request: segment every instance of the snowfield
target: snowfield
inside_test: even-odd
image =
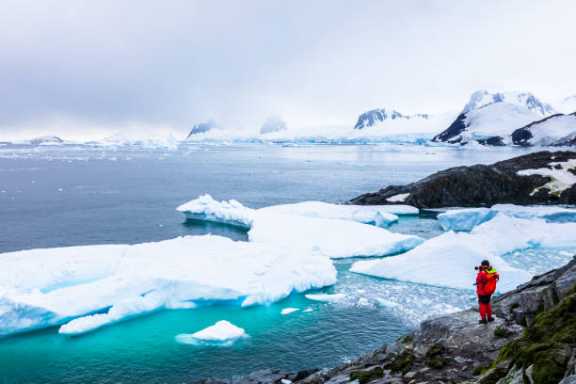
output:
[[[80,334],[127,318],[163,308],[180,307],[184,303],[196,300],[239,300],[242,306],[269,303],[282,299],[294,291],[301,292],[334,284],[336,280],[336,270],[328,258],[313,250],[303,251],[263,244],[233,241],[227,238],[207,235],[183,237],[159,242],[134,245],[89,246],[33,250],[0,254],[0,261],[3,267],[0,273],[0,335],[62,324],[60,332],[64,334]]]
[[[552,194],[561,194],[562,192],[576,184],[576,174],[572,173],[576,171],[576,159],[563,162],[553,162],[549,164],[550,168],[534,169],[527,169],[518,171],[517,174],[521,176],[539,175],[551,178],[551,180],[533,191],[533,194],[542,189],[547,189]]]

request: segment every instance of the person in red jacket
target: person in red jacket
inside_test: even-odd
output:
[[[496,286],[499,276],[495,268],[493,268],[488,260],[483,260],[480,266],[475,268],[479,271],[476,278],[476,291],[478,296],[480,317],[481,317],[479,324],[485,324],[495,320],[492,316],[491,297],[496,290]]]

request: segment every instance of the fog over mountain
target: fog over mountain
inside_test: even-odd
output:
[[[259,129],[268,116],[279,115],[291,127],[322,125],[354,125],[359,113],[384,106],[408,113],[432,113],[457,108],[475,89],[526,90],[552,101],[576,93],[576,81],[572,75],[576,62],[576,27],[573,22],[576,5],[572,0],[515,0],[490,2],[425,0],[407,2],[367,0],[355,3],[327,0],[278,2],[251,0],[240,2],[218,0],[174,1],[169,2],[141,1],[5,0],[0,3],[0,138],[48,135],[94,137],[123,133],[129,135],[172,134],[184,138],[195,123],[213,120],[226,129]]]

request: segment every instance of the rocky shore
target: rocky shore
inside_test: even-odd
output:
[[[468,207],[491,206],[495,204],[517,204],[521,205],[538,204],[576,204],[576,151],[543,151],[517,157],[490,165],[479,165],[455,167],[435,173],[417,182],[402,186],[388,186],[377,192],[364,194],[351,200],[351,204],[366,205],[408,204],[421,208]]]
[[[332,369],[313,370],[291,373],[274,370],[259,371],[247,376],[224,380],[209,379],[201,382],[207,384],[242,384],[271,383],[282,384],[299,383],[303,384],[380,383],[414,384],[449,383],[506,384],[576,384],[576,257],[565,266],[539,276],[494,300],[495,321],[486,325],[478,324],[478,312],[472,309],[436,318],[423,322],[418,330],[401,338],[395,343],[381,348],[354,361]]]

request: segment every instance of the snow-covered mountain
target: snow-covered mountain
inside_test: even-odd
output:
[[[267,118],[266,120],[263,124],[260,129],[260,134],[265,134],[284,131],[287,130],[287,125],[280,117],[274,116]]]
[[[209,121],[200,123],[194,125],[190,131],[187,137],[188,138],[191,136],[202,133],[206,133],[212,129],[216,126],[216,123],[212,120]]]
[[[540,145],[544,146],[551,145],[572,145],[569,137],[576,137],[576,112],[568,115],[562,114],[556,114],[534,122],[516,130],[512,134],[512,138],[513,144],[523,146]]]
[[[59,145],[64,143],[63,139],[57,136],[44,136],[40,137],[34,138],[29,141],[30,144],[35,145]]]
[[[519,128],[524,127],[533,122],[549,116],[556,111],[548,104],[543,102],[530,93],[526,92],[499,92],[493,93],[483,90],[473,93],[462,111],[449,127],[433,138],[433,141],[465,144],[472,141],[487,145],[501,145],[512,144],[511,134]]]
[[[556,113],[556,112],[552,106],[542,101],[529,92],[500,92],[492,93],[486,90],[480,90],[475,92],[471,95],[470,99],[463,109],[462,113],[464,113],[479,109],[490,104],[504,102],[526,108],[531,111],[543,117]]]
[[[406,115],[394,110],[378,109],[374,109],[361,114],[358,119],[353,129],[362,129],[374,126],[387,120],[393,120],[402,119],[406,120],[415,119],[422,119],[427,120],[430,116],[427,114],[422,114]]]

